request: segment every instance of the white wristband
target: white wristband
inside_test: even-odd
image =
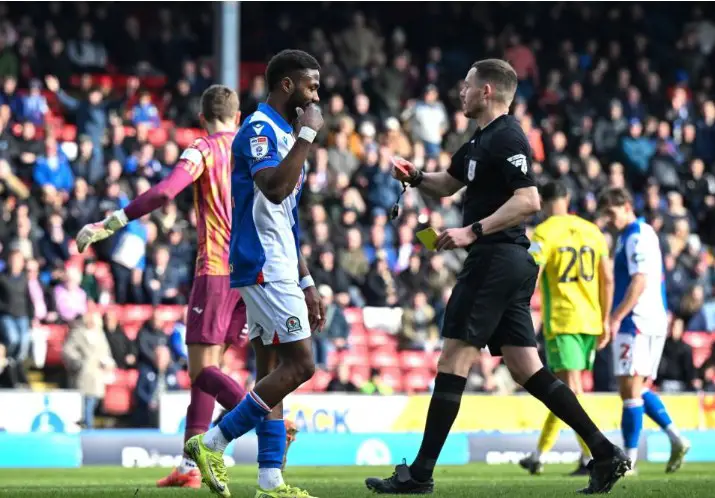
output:
[[[312,144],[314,140],[318,133],[314,130],[305,126],[303,126],[300,130],[298,137]]]
[[[315,283],[311,275],[306,275],[300,280],[300,284],[299,284],[302,290],[304,290],[310,287],[315,286]]]

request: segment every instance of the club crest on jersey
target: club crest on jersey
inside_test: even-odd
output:
[[[475,172],[477,164],[476,160],[470,160],[468,165],[467,176],[467,177],[470,182],[474,180],[475,176]]]
[[[295,317],[296,316],[291,316],[286,320],[286,324],[287,332],[290,333],[294,333],[298,332],[302,330],[302,327],[299,318]]]
[[[259,136],[250,138],[250,148],[251,154],[254,159],[259,159],[263,157],[267,154],[268,150],[268,138],[264,136]]]

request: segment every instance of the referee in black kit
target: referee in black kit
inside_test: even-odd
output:
[[[447,172],[421,173],[408,161],[395,159],[395,177],[428,195],[436,197],[451,196],[463,187],[467,187],[463,210],[464,228],[448,229],[439,235],[437,250],[468,248],[469,253],[447,306],[442,333],[444,341],[421,447],[412,465],[400,464],[388,479],[368,478],[365,486],[379,494],[428,494],[434,491],[433,470],[459,409],[468,374],[481,348],[488,346],[492,355],[502,356],[514,379],[573,429],[588,445],[593,455],[588,486],[582,492],[588,494],[608,492],[630,467],[630,460],[602,434],[580,405],[574,393],[542,364],[538,355],[530,307],[538,272],[537,266],[528,252],[529,241],[525,234],[524,221],[540,209],[540,200],[531,169],[531,150],[518,121],[507,113],[517,88],[517,77],[513,68],[504,60],[488,59],[474,63],[468,72],[460,95],[465,116],[476,120],[479,127],[471,139],[456,152]]]

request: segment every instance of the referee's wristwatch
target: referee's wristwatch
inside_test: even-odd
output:
[[[408,181],[407,183],[413,188],[418,187],[423,180],[424,178],[424,174],[421,170],[417,169],[419,170],[415,170],[415,172]]]
[[[483,236],[483,228],[481,223],[479,222],[474,222],[470,227],[473,233],[479,238]]]

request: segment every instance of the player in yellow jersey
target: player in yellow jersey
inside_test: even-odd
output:
[[[548,218],[535,228],[530,251],[540,267],[539,280],[541,292],[543,325],[547,362],[550,369],[578,395],[583,393],[582,372],[592,369],[596,350],[605,347],[610,339],[609,320],[614,287],[612,266],[609,257],[606,239],[597,226],[577,216],[568,214],[570,196],[565,186],[559,182],[552,182],[541,188],[542,204]],[[549,413],[539,438],[537,452],[519,461],[520,465],[532,474],[540,474],[543,469],[543,455],[553,447],[563,423],[553,413]],[[587,445],[579,438],[582,454],[579,468],[571,475],[588,475],[586,465],[591,458]]]

